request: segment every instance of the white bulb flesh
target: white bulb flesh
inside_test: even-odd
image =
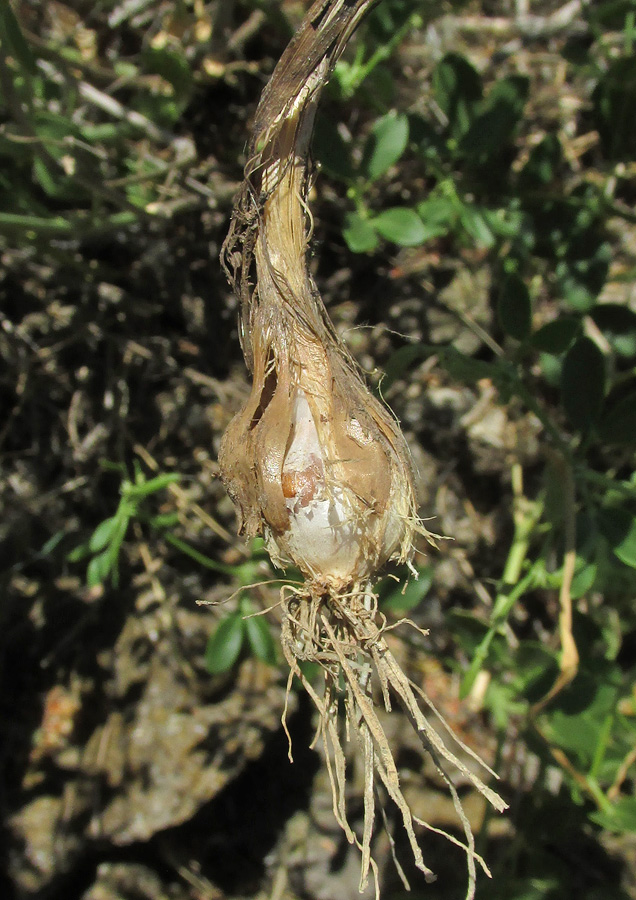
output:
[[[291,440],[285,459],[282,472],[283,491],[289,513],[290,523],[285,539],[289,555],[305,568],[321,579],[345,580],[358,573],[364,536],[363,523],[355,512],[358,502],[347,486],[335,484],[328,476],[329,461],[325,460],[318,433],[305,393],[299,388],[294,399]]]

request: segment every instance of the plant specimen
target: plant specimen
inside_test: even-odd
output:
[[[227,273],[242,303],[241,342],[254,381],[250,396],[225,433],[219,458],[223,478],[239,513],[240,531],[248,536],[262,535],[276,565],[296,564],[306,578],[304,586],[283,591],[283,649],[293,675],[297,675],[317,706],[333,791],[334,813],[349,840],[362,850],[361,890],[375,865],[370,852],[378,782],[400,810],[416,865],[430,878],[414,829],[415,819],[401,791],[396,763],[373,702],[373,683],[377,680],[387,711],[395,695],[447,783],[465,833],[469,875],[467,898],[474,895],[476,853],[471,830],[443,761],[456,765],[499,811],[506,803],[458,759],[428,722],[418,702],[417,693],[386,644],[386,625],[371,586],[375,571],[389,559],[410,562],[415,531],[426,532],[418,516],[408,449],[395,418],[369,392],[353,360],[335,333],[306,264],[312,217],[306,201],[310,184],[309,145],[320,92],[352,32],[373,3],[368,0],[315,2],[281,59],[261,99],[254,122],[244,180],[222,256]],[[348,734],[357,733],[365,766],[364,829],[360,838],[349,827],[345,806],[345,756],[341,742],[338,710],[342,698]],[[325,691],[319,696],[298,665],[303,659],[318,663],[324,673]]]

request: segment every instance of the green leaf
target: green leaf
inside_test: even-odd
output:
[[[40,157],[36,157],[33,161],[33,174],[35,179],[49,198],[58,198],[64,195],[63,186],[59,183],[63,180],[61,173],[53,172],[45,160]],[[60,177],[56,177],[59,173]]]
[[[361,166],[361,171],[370,181],[375,181],[387,172],[401,157],[407,146],[409,134],[409,123],[406,115],[391,112],[376,121],[366,145]]]
[[[165,541],[192,559],[199,564],[209,569],[231,576],[235,576],[237,567],[220,563],[197,550],[186,542],[169,532],[163,536]]]
[[[628,14],[636,12],[636,0],[601,0],[593,4],[587,4],[582,10],[583,18],[597,30],[600,26],[606,30],[619,31],[627,24],[625,20]]]
[[[410,1],[398,0],[392,0],[391,3],[381,4],[373,9],[369,16],[368,23],[369,30],[379,45],[386,44],[392,40],[400,28],[404,27],[413,13],[414,6]]]
[[[563,353],[568,349],[580,331],[581,321],[577,316],[563,315],[557,319],[542,326],[532,335],[531,342],[532,346],[540,351],[555,354]]]
[[[588,769],[591,765],[594,758],[601,739],[605,718],[594,706],[596,702],[596,698],[592,705],[584,706],[581,711],[572,714],[557,708],[548,715],[541,731],[547,739],[575,757],[577,766]],[[615,691],[610,687],[606,692],[601,687],[601,692],[608,695],[611,700],[615,701]],[[568,691],[576,690],[576,679]]]
[[[132,224],[136,221],[136,215],[128,211],[115,213],[111,215],[102,215],[98,218],[91,218],[83,214],[75,214],[70,218],[66,219],[60,216],[52,216],[48,217],[7,213],[0,212],[0,233],[5,233],[13,234],[17,231],[21,235],[32,231],[51,236],[70,236],[86,235],[91,232],[101,233],[110,229],[116,230]]]
[[[421,219],[413,209],[406,207],[395,207],[383,211],[371,220],[371,224],[383,238],[399,245],[407,247],[420,245],[427,239],[428,233],[426,228]]]
[[[563,365],[561,381],[561,395],[563,406],[572,425],[581,432],[587,432],[596,421],[601,410],[605,391],[605,361],[602,353],[594,341],[587,337],[582,337],[575,342],[566,354]]]
[[[485,102],[479,105],[477,114],[460,143],[462,152],[482,165],[497,158],[510,142],[522,114],[528,91],[528,79],[523,76],[511,76],[496,83],[490,92]]]
[[[222,620],[210,637],[207,644],[205,654],[205,664],[207,671],[214,675],[225,672],[232,668],[239,656],[243,641],[245,630],[245,624],[241,615],[237,612]]]
[[[428,593],[432,585],[433,575],[431,567],[425,567],[419,571],[417,580],[411,579],[402,587],[391,580],[392,589],[385,598],[381,599],[380,604],[383,612],[390,612],[398,616],[407,614],[417,607]]]
[[[425,240],[436,237],[446,235],[456,223],[458,218],[458,210],[456,204],[448,197],[443,194],[435,194],[430,196],[424,201],[418,204],[417,212],[423,222],[426,235]]]
[[[521,210],[516,209],[514,201],[507,206],[496,209],[481,208],[481,214],[490,232],[494,235],[505,240],[513,240],[516,242],[522,241],[524,232],[528,233],[528,228],[524,220],[524,214]]]
[[[636,517],[624,507],[614,507],[601,510],[599,517],[599,526],[602,534],[609,544],[615,556],[626,565],[636,569]]]
[[[359,84],[361,91],[360,97],[363,105],[369,108],[382,109],[389,109],[393,106],[395,101],[397,84],[392,71],[387,66],[379,64],[371,71],[361,75],[363,79],[360,83],[359,77],[356,89]],[[350,97],[354,95],[349,93]]]
[[[88,546],[92,553],[98,553],[104,549],[111,541],[117,529],[120,517],[114,516],[103,520],[97,527],[90,538]]]
[[[487,215],[485,210],[472,203],[467,203],[463,205],[459,215],[459,220],[464,230],[470,238],[478,246],[488,250],[492,248],[495,244],[495,240],[493,232],[489,224]]]
[[[562,364],[559,358],[550,353],[541,353],[539,359],[540,366],[543,376],[548,384],[552,387],[557,388],[560,386],[562,377]]]
[[[99,585],[103,584],[111,570],[112,564],[111,556],[108,550],[92,558],[87,568],[87,587],[93,588]]]
[[[379,243],[378,235],[370,223],[368,219],[363,218],[358,212],[348,213],[345,219],[345,225],[343,229],[343,235],[349,249],[355,253],[366,253],[371,252],[376,249]]]
[[[178,512],[174,511],[174,512],[159,514],[152,517],[149,521],[150,526],[157,529],[173,527],[178,524],[180,517]]]
[[[621,798],[609,808],[601,810],[590,814],[590,819],[597,824],[611,832],[620,833],[636,832],[636,798],[631,796],[626,796]]]
[[[597,578],[598,566],[596,562],[591,562],[577,554],[575,573],[573,577],[570,589],[570,596],[575,600],[585,596],[592,588]]]
[[[174,118],[176,119],[186,107],[192,94],[194,84],[192,72],[187,59],[181,51],[173,47],[169,48],[165,47],[161,48],[146,47],[142,54],[143,68],[146,72],[158,75],[171,85],[173,90]]]
[[[547,134],[540,143],[531,150],[528,160],[519,175],[519,185],[523,190],[534,189],[547,186],[555,180],[563,163],[563,150],[558,137],[554,134]]]
[[[529,640],[521,642],[514,656],[511,674],[515,691],[530,702],[536,702],[547,693],[557,676],[559,671],[558,663],[553,652],[543,645]]]
[[[344,141],[335,124],[324,115],[320,115],[316,123],[312,141],[312,154],[329,175],[348,183],[354,180],[355,174],[351,158],[350,146]]]
[[[433,72],[432,83],[435,99],[438,105],[448,118],[450,135],[456,140],[460,139],[468,130],[474,117],[476,105],[482,98],[482,83],[479,72],[460,54],[449,53],[442,59]]]
[[[624,159],[632,160],[636,154],[636,119],[633,113],[636,106],[636,56],[632,53],[613,60],[598,82],[592,96],[593,113],[606,155],[613,160]]]
[[[47,540],[39,551],[38,556],[44,558],[52,553],[67,535],[63,528],[55,533]]]
[[[110,561],[110,569],[112,573],[112,585],[117,588],[119,581],[119,571],[118,564],[120,549],[127,532],[132,512],[128,504],[124,502],[120,504],[116,518],[116,527],[111,537],[109,546],[105,552],[109,555]]]
[[[419,156],[433,164],[437,167],[439,160],[443,157],[446,152],[445,142],[442,135],[437,132],[429,120],[415,114],[409,116],[409,128],[410,140]]]
[[[599,425],[599,434],[604,441],[610,444],[636,444],[636,391],[632,391],[617,402],[605,412]]]
[[[276,654],[276,646],[269,623],[264,616],[254,616],[243,619],[247,638],[251,651],[257,658],[270,665],[276,665],[277,661]]]
[[[23,34],[9,0],[4,0],[0,5],[0,41],[5,41],[9,51],[26,71],[33,75],[37,72],[36,60]]]
[[[529,291],[524,281],[517,274],[509,274],[503,284],[498,303],[498,314],[500,323],[505,333],[522,342],[530,337],[532,312]]]
[[[502,731],[506,729],[511,717],[523,715],[527,704],[517,698],[512,685],[502,680],[494,678],[489,681],[484,698],[484,704],[491,714],[495,728]],[[465,677],[460,686],[460,695],[462,699],[466,697],[474,681],[467,681]]]
[[[488,631],[488,625],[473,613],[459,608],[454,608],[450,610],[450,621],[452,625],[452,632],[454,640],[458,642],[467,657],[472,658],[477,649],[484,639]]]
[[[589,315],[608,340],[619,355],[627,357],[636,356],[636,313],[626,306],[619,304],[608,303],[597,305],[589,311]]]
[[[131,500],[139,500],[164,489],[171,484],[178,482],[181,476],[177,473],[165,473],[148,480],[137,484],[133,484],[129,482],[122,486],[122,495]]]
[[[400,348],[392,353],[384,367],[384,376],[381,382],[381,388],[383,392],[397,379],[401,377],[404,373],[410,371],[412,367],[435,353],[435,349],[419,343],[417,344],[410,344]]]
[[[583,227],[574,222],[564,225],[573,229],[573,235],[567,246],[567,258],[560,260],[555,267],[559,288],[567,302],[574,309],[581,312],[589,312],[594,306],[598,296],[606,282],[612,253],[612,249],[608,242],[599,240],[592,226]],[[591,201],[585,197],[585,203],[580,214],[581,219],[585,218],[584,212],[589,216]],[[557,247],[557,253],[562,252]]]
[[[47,151],[59,159],[69,152],[69,137],[78,138],[82,137],[82,132],[78,125],[74,123],[69,116],[54,112],[48,109],[39,109],[34,111],[33,124],[35,131],[45,146]]]
[[[66,561],[73,563],[79,562],[87,558],[91,553],[88,543],[84,543],[79,545],[69,552],[66,556]]]
[[[71,202],[80,202],[86,198],[86,193],[73,177],[67,176],[61,167],[57,166],[52,160],[37,156],[33,161],[33,177],[47,196],[55,200]]]
[[[498,376],[502,374],[501,368],[496,364],[470,357],[451,347],[446,347],[439,351],[439,362],[453,378],[469,385],[474,384],[484,378],[496,380]]]

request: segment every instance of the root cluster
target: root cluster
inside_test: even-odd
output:
[[[504,801],[461,761],[431,724],[420,706],[417,695],[437,720],[447,737],[491,774],[496,774],[456,737],[422,690],[408,679],[388,647],[385,634],[389,628],[404,624],[414,625],[406,619],[389,627],[377,607],[377,598],[370,590],[358,587],[347,595],[308,596],[296,591],[285,603],[282,638],[283,651],[290,666],[290,679],[297,675],[319,711],[318,737],[323,740],[332,790],[334,815],[350,842],[358,845],[362,854],[360,892],[366,888],[370,868],[376,872],[371,847],[376,805],[377,784],[381,785],[399,810],[410,844],[415,864],[430,881],[435,875],[426,865],[415,833],[414,824],[442,834],[465,851],[468,867],[467,900],[474,896],[477,864],[490,876],[486,863],[475,851],[473,834],[454,785],[445,768],[446,763],[452,765],[500,812],[506,808]],[[385,711],[391,711],[393,696],[402,708],[449,790],[465,836],[465,843],[413,815],[403,795],[393,754],[374,704],[374,680],[380,687]],[[341,737],[341,698],[344,702],[345,740],[357,735],[364,765],[364,825],[361,839],[353,832],[348,822],[345,803],[346,759]],[[318,663],[324,675],[324,690],[321,697],[303,674],[299,661]],[[396,859],[398,869],[407,890],[410,886]]]

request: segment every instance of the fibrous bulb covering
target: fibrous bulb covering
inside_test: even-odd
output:
[[[248,535],[263,534],[276,564],[294,563],[310,581],[336,590],[366,579],[391,556],[405,561],[410,556],[416,506],[408,449],[395,419],[367,388],[352,359],[333,330],[307,268],[306,185],[306,160],[297,148],[305,122],[298,112],[269,135],[270,154],[258,154],[259,167],[253,174],[267,190],[252,242],[257,279],[246,301],[243,318],[243,345],[253,372],[253,386],[247,403],[230,425],[223,440],[219,459],[223,478],[239,511],[241,530]]]

